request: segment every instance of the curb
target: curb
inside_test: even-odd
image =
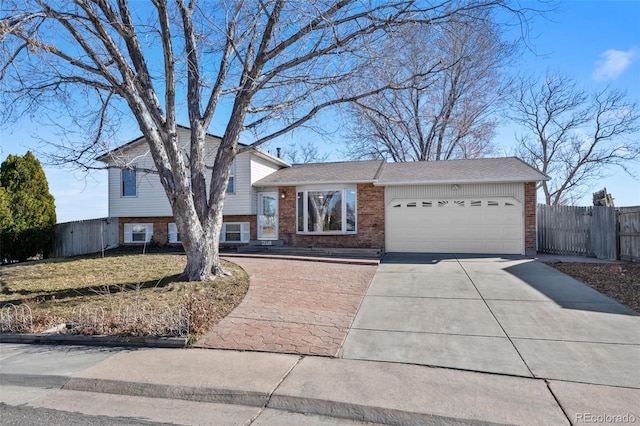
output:
[[[126,381],[71,377],[61,389],[69,390],[153,398],[176,399],[196,402],[217,403],[269,408],[304,414],[315,414],[329,417],[353,420],[372,423],[391,424],[431,424],[456,425],[495,425],[495,423],[441,416],[425,413],[417,413],[387,408],[362,405],[298,396],[276,395],[259,392],[237,390],[130,382]]]
[[[274,255],[252,254],[224,253],[220,253],[220,258],[245,258],[266,259],[289,260],[303,261],[324,263],[345,264],[359,265],[376,266],[380,264],[380,260],[368,259],[359,259],[319,257],[298,256],[292,255]]]
[[[466,425],[495,425],[496,423],[442,416],[426,413],[409,412],[390,408],[370,406],[298,396],[269,394],[262,392],[146,383],[64,376],[12,374],[0,373],[0,383],[4,386],[10,385],[28,387],[60,388],[66,390],[140,397],[182,400],[196,402],[216,403],[268,408],[303,414],[314,414],[328,417],[380,424],[419,424]]]
[[[54,343],[61,344],[114,346],[138,346],[162,348],[183,348],[187,347],[188,338],[166,337],[123,337],[103,335],[79,335],[57,334],[44,334],[40,333],[32,334],[2,333],[0,336],[0,343],[19,343],[40,344],[38,343],[50,344]]]
[[[266,408],[276,409],[299,413],[310,413],[330,417],[339,418],[377,424],[404,425],[443,425],[462,426],[499,425],[499,423],[489,422],[478,420],[449,417],[426,413],[420,413],[404,411],[391,408],[376,407],[342,402],[294,396],[287,396],[273,395]]]
[[[39,387],[46,388],[61,388],[68,382],[69,378],[68,376],[51,375],[38,375],[20,374],[0,373],[0,384],[3,386]]]
[[[260,407],[266,404],[269,394],[248,391],[184,386],[180,385],[168,385],[130,382],[115,380],[96,379],[79,377],[71,377],[62,388],[66,390],[113,394],[154,398],[175,399],[198,402],[217,403]]]

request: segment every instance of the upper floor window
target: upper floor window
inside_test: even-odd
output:
[[[356,188],[335,189],[298,191],[297,214],[298,233],[356,233]]]
[[[227,187],[227,193],[235,193],[235,161],[234,159],[230,167],[229,175],[229,179]]]
[[[136,172],[135,168],[131,169],[121,169],[122,192],[122,196],[136,196],[137,194]]]

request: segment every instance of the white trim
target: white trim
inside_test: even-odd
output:
[[[358,222],[357,218],[358,202],[357,186],[346,184],[339,184],[335,185],[325,185],[321,186],[315,185],[310,185],[300,186],[296,188],[296,211],[295,220],[296,234],[307,235],[354,235],[358,233]],[[308,192],[334,191],[339,191],[341,194],[341,230],[319,231],[307,231],[309,225],[308,204]],[[354,207],[355,229],[351,231],[347,230],[347,191],[355,191],[355,203]],[[298,193],[303,193],[303,229],[301,232],[298,227],[299,210]]]
[[[300,187],[314,185],[321,185],[335,187],[335,185],[351,185],[360,184],[371,183],[375,184],[376,180],[374,179],[370,179],[366,180],[352,180],[344,181],[346,180],[334,181],[327,180],[323,181],[309,181],[301,182],[300,180],[294,181],[285,181],[273,182],[259,183],[259,181],[253,184],[254,186],[262,188],[264,187],[281,186],[296,186]]]
[[[177,229],[177,226],[175,222],[170,222],[172,223],[168,223],[168,243],[173,244],[177,244],[183,242],[179,238],[179,233]]]
[[[134,198],[138,196],[138,178],[137,171],[135,165],[131,168],[124,168],[120,169],[120,197],[125,198]],[[124,195],[124,185],[125,181],[124,180],[123,175],[125,171],[128,172],[133,172],[134,177],[133,181],[135,185],[135,193],[132,195]]]
[[[227,185],[226,194],[235,194],[236,192],[237,183],[236,178],[236,159],[234,158],[229,168],[229,179]],[[229,183],[230,183],[233,182],[233,186],[229,192]]]
[[[223,222],[220,234],[220,243],[250,243],[250,222]],[[226,241],[226,233],[227,233],[226,229],[227,225],[240,225],[240,241],[234,240],[230,241]]]
[[[260,192],[257,194],[258,200],[257,225],[257,240],[277,240],[279,237],[279,225],[278,221],[279,215],[279,194],[276,190],[271,192]],[[274,226],[274,233],[271,235],[266,235],[262,233],[263,217],[264,217],[263,206],[264,208],[263,197],[267,196],[275,199]]]
[[[283,160],[268,153],[259,150],[255,148],[253,148],[251,152],[258,157],[259,157],[270,162],[279,166],[283,166],[285,168],[291,167],[291,164]]]
[[[489,179],[487,180],[479,179],[437,180],[408,181],[398,182],[373,182],[374,186],[396,186],[419,185],[455,184],[475,184],[508,183],[519,183],[536,182],[542,180],[550,180],[548,179],[535,179],[531,178],[527,179],[521,178],[519,179],[509,178],[503,179]]]
[[[124,223],[124,243],[133,244],[141,244],[148,243],[151,241],[153,234],[153,223]],[[133,238],[133,233],[134,235],[133,228],[135,226],[145,226],[145,241],[134,241]]]

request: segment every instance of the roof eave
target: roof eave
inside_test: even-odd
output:
[[[284,181],[276,182],[260,183],[260,181],[254,182],[252,186],[259,187],[289,186],[319,185],[340,184],[354,184],[373,183],[375,186],[375,181],[370,179],[368,180],[342,180],[320,181]]]
[[[447,180],[433,180],[411,181],[385,182],[375,182],[374,186],[391,186],[414,185],[424,185],[447,184],[473,184],[504,183],[508,183],[510,182],[517,183],[536,182],[550,179],[548,177],[536,178],[538,179],[526,178],[502,179],[471,179],[455,180],[451,179]]]
[[[291,167],[291,164],[285,161],[280,158],[276,157],[264,152],[254,148],[250,151],[256,156],[281,166],[286,167]]]
[[[96,161],[108,162],[111,154],[116,151],[126,149],[132,146],[145,140],[144,134],[111,150],[95,158]],[[222,141],[222,137],[217,135],[206,132],[205,135]],[[190,131],[190,128],[184,125],[176,124],[176,128],[184,130]],[[238,145],[243,146],[249,146],[239,142]]]

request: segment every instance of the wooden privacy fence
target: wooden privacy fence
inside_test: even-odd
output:
[[[618,210],[619,254],[619,259],[629,261],[640,262],[640,207],[625,207]]]
[[[108,247],[113,246],[118,244],[118,218],[102,218],[62,223],[56,225],[56,235],[52,257],[66,257],[99,252]]]
[[[618,259],[636,261],[640,261],[640,207],[633,207],[619,208],[597,206],[593,207],[551,206],[539,204],[537,210],[537,223],[538,251],[545,253],[591,257],[596,257],[600,259],[614,260]]]

